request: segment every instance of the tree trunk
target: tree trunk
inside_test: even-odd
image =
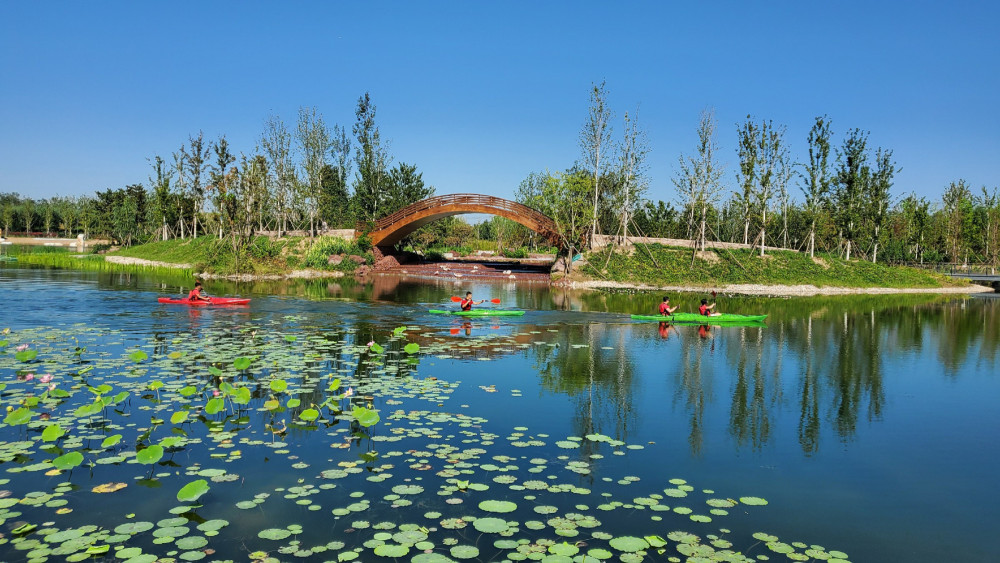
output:
[[[847,238],[846,243],[846,260],[848,261],[850,260],[851,248],[851,240]]]
[[[810,257],[814,259],[815,239],[815,219],[813,219],[811,226],[809,247],[810,249]]]

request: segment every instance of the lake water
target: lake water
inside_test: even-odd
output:
[[[718,296],[720,311],[768,314],[767,328],[674,326],[629,321],[627,314],[654,312],[661,295],[577,293],[534,286],[433,284],[384,277],[364,286],[346,280],[206,286],[211,294],[253,297],[247,307],[201,308],[156,304],[156,296],[181,294],[178,282],[139,276],[0,267],[0,327],[12,331],[0,339],[0,398],[8,416],[0,427],[0,557],[3,561],[113,559],[368,561],[378,560],[719,561],[735,560],[998,561],[994,534],[1000,519],[1000,495],[995,479],[1000,430],[1000,299],[925,296],[771,299]],[[426,313],[467,290],[528,313],[522,317],[466,320]],[[690,311],[701,296],[673,295],[672,301]]]

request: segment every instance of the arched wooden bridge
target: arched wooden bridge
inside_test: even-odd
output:
[[[501,216],[521,224],[543,236],[555,245],[560,245],[555,223],[552,219],[536,210],[520,203],[492,196],[473,194],[451,194],[428,198],[409,205],[377,221],[368,235],[375,246],[385,248],[393,246],[421,226],[446,217],[460,214],[477,213]]]

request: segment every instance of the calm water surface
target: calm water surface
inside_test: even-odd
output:
[[[26,393],[42,393],[37,381],[25,381],[26,372],[51,373],[61,388],[75,390],[63,405],[26,425],[0,425],[4,444],[21,443],[21,450],[0,450],[5,497],[30,500],[4,506],[0,560],[65,560],[49,533],[92,525],[109,530],[134,520],[158,524],[139,534],[110,533],[110,551],[139,547],[143,553],[197,560],[244,559],[266,551],[273,559],[380,560],[374,547],[406,527],[430,543],[411,548],[401,562],[422,553],[417,547],[456,559],[452,546],[474,545],[477,560],[519,559],[520,553],[496,539],[580,543],[580,553],[607,546],[610,536],[666,535],[679,530],[732,542],[732,550],[783,560],[751,535],[762,531],[781,539],[846,552],[851,561],[995,561],[1000,558],[994,535],[1000,521],[996,466],[1000,459],[1000,299],[934,296],[764,299],[719,296],[719,310],[739,313],[768,313],[767,328],[699,327],[630,322],[626,313],[655,311],[660,295],[580,294],[514,285],[457,286],[380,278],[371,286],[346,281],[254,285],[208,284],[208,292],[254,298],[249,307],[202,309],[156,304],[156,296],[181,293],[178,283],[126,275],[0,267],[0,328],[11,328],[10,344],[0,359],[4,405],[18,407]],[[380,412],[381,422],[366,430],[328,412],[312,425],[297,419],[302,410],[336,393],[325,390],[332,373],[360,391],[340,404],[371,405]],[[529,310],[524,317],[469,321],[425,312],[470,288],[477,298],[501,298],[503,307]],[[206,536],[208,546],[164,539],[154,533],[176,525],[177,491],[206,468],[213,479],[200,507],[178,511],[190,524],[183,536]],[[98,425],[67,413],[93,399],[82,384],[108,383],[132,393]],[[222,382],[207,367],[228,369],[226,380],[253,387],[249,405],[210,416],[200,410]],[[135,463],[135,452],[170,435],[185,440],[153,467]],[[502,517],[514,531],[503,536],[450,525],[463,516]],[[62,475],[47,474],[43,463],[69,451],[82,451],[87,461]],[[768,505],[728,507],[728,514],[710,514],[706,499],[766,498]],[[44,449],[41,432],[52,420],[60,420],[70,442],[56,442],[59,449]],[[28,365],[12,358],[14,345],[29,343],[40,355]],[[483,512],[481,500],[514,501],[518,508],[509,513]],[[670,540],[666,552],[648,549],[646,560],[686,559]],[[298,524],[290,537],[272,541],[258,536],[264,530]],[[254,357],[254,367],[241,375],[227,367],[236,356]],[[664,491],[683,478],[694,491],[675,499]],[[194,527],[207,520],[227,520],[216,537]],[[106,495],[92,492],[94,486],[115,481],[128,487]],[[673,303],[692,310],[699,296],[672,295]],[[275,395],[268,383],[287,379],[293,392]],[[101,437],[122,433],[122,444],[100,448]],[[711,517],[711,522],[694,522],[678,505]],[[172,412],[190,412],[190,422],[170,424]],[[556,518],[597,518],[575,528]],[[194,384],[197,400],[180,396],[179,387]],[[422,346],[412,359],[400,349],[406,342]],[[367,351],[367,341],[387,346],[381,357]],[[456,486],[456,479],[483,484],[485,491]],[[237,503],[266,496],[254,509],[238,508]],[[134,363],[127,354],[142,349],[149,359]],[[149,381],[165,381],[165,389],[149,391]],[[302,406],[284,408],[284,400],[299,397]],[[390,338],[395,327],[408,326],[402,338]],[[264,402],[276,398],[283,402],[278,412]],[[30,497],[57,493],[40,505]],[[15,533],[19,525],[37,524],[30,532]],[[88,349],[75,361],[76,345]]]

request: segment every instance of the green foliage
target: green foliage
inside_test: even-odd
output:
[[[889,266],[863,261],[847,261],[830,255],[818,256],[815,261],[806,254],[787,251],[773,251],[762,258],[751,250],[707,251],[709,259],[697,258],[692,266],[690,249],[665,247],[659,244],[639,245],[635,252],[628,254],[606,250],[592,254],[584,268],[585,274],[614,281],[660,285],[681,285],[714,288],[729,284],[771,284],[790,285],[809,284],[819,286],[850,287],[940,287],[947,283],[946,279],[928,272],[911,268]]]
[[[317,269],[330,270],[352,271],[357,268],[358,264],[346,258],[337,265],[330,265],[328,261],[330,256],[339,254],[347,256],[358,255],[365,257],[368,264],[372,263],[374,259],[370,252],[363,250],[355,240],[348,240],[338,237],[323,236],[316,239],[306,253],[302,261],[303,266]]]

